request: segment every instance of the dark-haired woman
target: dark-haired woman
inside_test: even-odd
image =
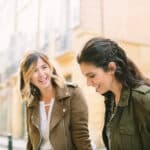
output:
[[[109,39],[101,38],[93,38],[86,43],[81,52],[78,56],[77,60],[80,66],[81,71],[86,78],[88,86],[94,86],[95,90],[105,97],[105,107],[106,107],[104,128],[103,129],[103,139],[107,150],[150,150],[150,81],[144,77],[136,66],[126,55],[125,51],[115,42]]]

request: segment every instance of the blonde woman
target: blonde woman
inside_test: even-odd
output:
[[[37,149],[46,150],[92,150],[89,137],[88,122],[88,109],[84,98],[78,86],[73,84],[66,84],[57,74],[55,69],[50,62],[48,58],[45,54],[41,52],[34,51],[26,54],[23,58],[20,65],[20,91],[23,99],[27,101],[26,109],[27,111],[27,129],[28,137],[27,146],[27,150],[39,150]]]

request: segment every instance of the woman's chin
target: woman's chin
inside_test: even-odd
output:
[[[95,91],[101,95],[105,94],[106,92],[107,91],[97,90]]]
[[[97,93],[102,94],[102,93],[103,92],[98,89],[96,89],[96,91]]]

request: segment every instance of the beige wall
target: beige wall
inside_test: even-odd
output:
[[[104,28],[105,36],[111,37],[116,39],[123,40],[130,42],[139,43],[143,44],[150,45],[150,36],[149,31],[150,21],[149,16],[150,18],[150,8],[149,10],[150,1],[148,0],[103,0],[104,2]]]
[[[149,46],[145,46],[140,44],[129,43],[121,41],[120,43],[118,40],[118,43],[121,44],[119,45],[123,47],[127,54],[127,56],[133,60],[141,71],[145,76],[150,77],[150,66],[149,68],[150,62],[150,58],[149,60],[150,52],[150,48]]]
[[[102,19],[101,16],[101,14],[102,16],[100,7],[101,5],[101,1],[99,0],[81,0],[81,25],[80,27],[87,31],[91,31],[99,33],[101,32],[101,23]]]

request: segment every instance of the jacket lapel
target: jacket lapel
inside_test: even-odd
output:
[[[65,115],[67,111],[67,108],[66,107],[61,105],[57,102],[55,102],[53,108],[51,120],[50,127],[50,131],[58,124],[61,119],[62,121],[62,119]]]
[[[37,106],[38,107],[34,107],[33,110],[31,118],[34,125],[39,129],[40,127],[40,120],[39,107]]]
[[[31,119],[33,124],[39,129],[40,127],[40,117],[39,106],[39,102],[38,101],[34,99],[35,100],[32,100],[28,107],[31,109]]]
[[[64,102],[66,98],[70,97],[70,93],[68,91],[67,87],[62,88],[58,87],[56,89],[56,98],[54,103],[52,112],[51,117],[50,130],[51,132],[53,128],[62,120],[65,115],[66,113],[67,115],[68,109],[67,104]]]

